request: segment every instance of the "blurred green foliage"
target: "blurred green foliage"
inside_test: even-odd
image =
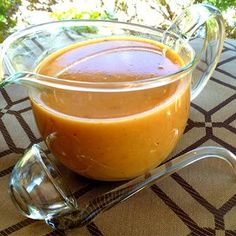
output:
[[[101,10],[83,11],[79,12],[77,8],[72,8],[66,11],[61,11],[53,12],[52,7],[57,4],[62,0],[27,0],[27,9],[31,11],[39,10],[49,12],[52,19],[58,20],[73,19],[84,19],[95,20],[99,19],[106,20],[114,20],[114,16],[109,13],[105,10]],[[19,15],[19,7],[22,3],[23,0],[0,0],[0,42],[2,42],[13,30],[17,23],[17,16],[16,11]],[[176,11],[172,8],[169,0],[156,0],[157,6],[157,11],[167,20],[172,21],[176,16]],[[191,0],[189,4],[206,2],[214,5],[222,11],[229,9],[236,9],[236,0]],[[123,14],[128,14],[128,8],[127,1],[123,0],[115,0],[115,13],[119,11],[125,13]],[[236,12],[235,14],[233,24],[226,24],[226,36],[232,38],[236,38]],[[80,31],[88,32],[92,33],[97,29],[89,28],[80,29]],[[101,1],[101,6],[105,6],[103,0],[99,0]],[[131,16],[130,22],[134,18],[139,16]],[[149,4],[147,0],[145,1]],[[67,0],[70,1],[74,0]]]
[[[217,7],[219,10],[224,11],[228,9],[229,8],[236,8],[236,1],[234,0],[203,0],[205,1],[199,0],[195,0],[194,3],[200,3],[205,2],[213,5]]]
[[[2,42],[6,36],[10,33],[12,28],[16,26],[17,20],[15,16],[15,13],[20,5],[21,5],[21,0],[0,0],[0,42]]]
[[[86,11],[78,12],[77,9],[73,8],[68,9],[70,10],[64,11],[59,11],[51,13],[51,17],[57,20],[76,20],[80,19],[95,20],[110,20],[114,19],[112,15],[106,11],[105,10],[100,12],[98,11]],[[95,33],[97,32],[97,28],[96,27],[88,26],[75,26],[77,27],[73,27],[73,30],[79,33]]]
[[[28,4],[27,9],[33,11],[35,10],[42,11],[52,12],[52,6],[53,6],[58,3],[58,0],[43,0],[45,1],[37,0],[27,0]]]
[[[0,0],[0,43],[10,34],[12,33],[14,28],[17,24],[17,13],[22,3],[22,0]],[[51,7],[56,4],[58,0],[44,0],[43,3],[39,0],[27,0],[28,5],[27,9],[32,11],[37,10],[45,11],[50,12],[52,11]]]
[[[73,8],[68,9],[70,10],[64,11],[59,11],[51,13],[51,16],[57,20],[64,20],[69,19],[73,20],[77,19],[81,19],[98,20],[96,19],[105,20],[109,20],[113,19],[113,16],[105,10],[101,12],[97,11],[86,11],[78,12],[77,9]]]

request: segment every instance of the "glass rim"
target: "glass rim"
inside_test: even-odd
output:
[[[180,79],[184,73],[188,73],[192,69],[195,64],[196,60],[196,56],[193,49],[188,43],[188,42],[181,38],[176,34],[171,32],[167,32],[169,34],[175,37],[183,43],[187,45],[192,54],[192,57],[190,62],[175,72],[161,76],[148,78],[149,79],[143,79],[132,81],[96,82],[80,81],[76,81],[68,80],[50,76],[42,75],[37,74],[33,72],[30,72],[31,75],[24,80],[25,83],[31,85],[33,84],[35,80],[32,76],[44,78],[46,80],[40,81],[40,84],[47,87],[61,89],[65,90],[80,91],[109,92],[114,92],[133,91],[147,89],[162,86],[176,81]],[[75,26],[76,23],[79,26],[87,25],[88,26],[114,26],[114,25],[118,28],[139,31],[143,33],[148,33],[154,35],[158,32],[164,34],[165,31],[161,29],[134,23],[125,22],[108,20],[63,20],[59,21],[54,21],[43,23],[36,25],[30,26],[22,30],[17,31],[4,40],[1,50],[0,57],[0,62],[5,64],[10,75],[17,73],[14,68],[13,68],[9,59],[4,57],[6,53],[8,48],[18,39],[22,37],[30,34],[39,32],[47,26],[54,25],[71,26]]]

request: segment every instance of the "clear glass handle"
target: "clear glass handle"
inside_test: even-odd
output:
[[[93,200],[87,205],[85,209],[78,209],[71,212],[58,217],[52,218],[47,218],[45,222],[51,226],[51,227],[64,230],[71,229],[75,227],[81,227],[87,224],[97,216],[98,214],[107,210],[119,203],[127,199],[136,193],[158,181],[158,182],[175,172],[200,160],[208,158],[219,158],[226,161],[233,169],[236,175],[236,156],[225,148],[215,147],[201,147],[203,148],[198,148],[180,156],[160,166],[144,175],[134,179],[119,187],[98,197]]]
[[[196,61],[195,65],[196,67],[193,73],[192,86],[192,92],[191,97],[192,101],[202,90],[207,83],[215,68],[219,60],[220,55],[223,47],[225,32],[224,21],[222,16],[219,10],[211,5],[205,4],[197,4],[189,7],[184,10],[182,14],[177,17],[175,21],[165,32],[163,39],[163,43],[173,48],[178,45],[178,42],[174,41],[172,36],[170,37],[171,34],[175,34],[181,38],[189,42],[193,48],[196,54]]]

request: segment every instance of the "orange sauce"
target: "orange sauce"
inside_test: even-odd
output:
[[[74,91],[55,89],[45,89],[37,93],[32,93],[31,98],[33,110],[39,130],[54,155],[65,165],[76,172],[87,177],[102,180],[120,180],[132,178],[144,173],[160,164],[171,152],[183,133],[189,114],[190,92],[190,78],[186,77],[160,87],[124,92],[114,92]],[[101,82],[138,81],[158,77],[176,72],[184,65],[182,60],[175,52],[161,44],[151,40],[124,37],[120,38],[95,39],[77,43],[51,54],[40,63],[36,69],[37,73],[48,75],[62,79],[91,82]]]

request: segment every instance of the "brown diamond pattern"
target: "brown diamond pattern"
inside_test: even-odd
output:
[[[158,185],[153,185],[150,189],[145,191],[105,213],[84,229],[75,229],[68,233],[57,230],[53,231],[42,223],[25,218],[19,215],[6,194],[0,196],[0,236],[13,235],[46,235],[50,236],[59,235],[93,235],[97,236],[106,235],[186,235],[222,235],[231,236],[236,235],[236,184],[230,171],[222,162],[205,162],[174,174]],[[171,158],[203,145],[216,145],[225,147],[236,154],[236,40],[226,40],[220,62],[208,85],[191,106],[191,114],[183,137],[173,154]],[[30,103],[25,89],[14,84],[6,89],[0,89],[0,182],[1,192],[6,193],[9,176],[13,168],[13,164],[24,150],[33,144],[42,142],[33,119]],[[79,199],[87,194],[96,193],[99,184],[93,181],[87,185],[74,194]],[[24,48],[25,52],[30,43],[36,44],[35,52],[42,50],[45,44],[35,37],[32,42],[27,42]],[[71,37],[67,31],[64,37]]]

